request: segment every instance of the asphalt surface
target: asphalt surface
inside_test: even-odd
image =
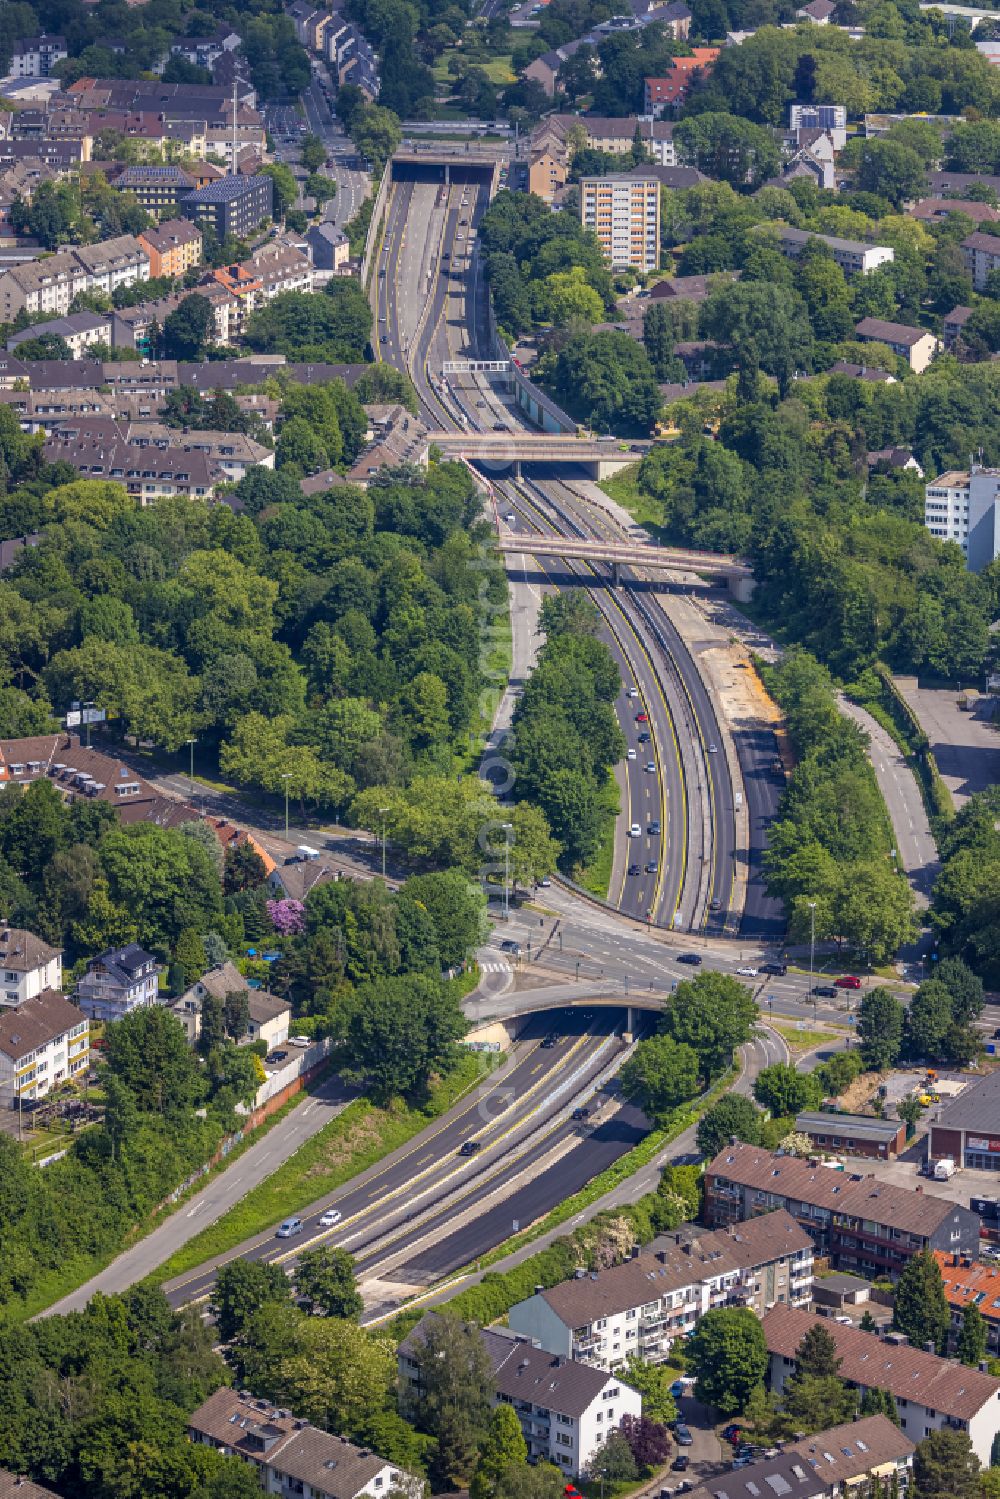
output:
[[[311,83],[301,96],[309,130],[325,142],[334,165],[320,170],[337,183],[337,194],[323,207],[323,219],[334,224],[336,228],[343,229],[371,193],[371,180],[369,174],[358,167],[356,149],[331,112],[319,80],[314,72]]]
[[[261,1179],[279,1169],[297,1150],[339,1114],[356,1093],[335,1076],[317,1085],[309,1098],[293,1109],[225,1170],[221,1172],[158,1227],[85,1284],[40,1314],[44,1316],[82,1310],[93,1295],[119,1293],[144,1278],[245,1196]]]
[[[918,906],[927,909],[932,888],[940,868],[938,853],[917,779],[894,740],[866,710],[838,694],[838,705],[842,713],[858,725],[869,737],[869,757],[891,820],[899,865],[906,873]]]
[[[574,1010],[532,1021],[514,1047],[512,1065],[491,1078],[413,1140],[358,1177],[299,1213],[304,1229],[292,1239],[277,1239],[274,1227],[164,1286],[172,1305],[179,1306],[208,1298],[219,1265],[237,1257],[289,1263],[305,1248],[321,1243],[345,1247],[356,1257],[360,1279],[411,1282],[410,1262],[420,1259],[411,1274],[428,1277],[431,1273],[422,1259],[440,1237],[444,1241],[437,1259],[449,1258],[451,1237],[461,1232],[462,1253],[472,1239],[490,1248],[510,1233],[510,1209],[498,1210],[495,1199],[540,1161],[558,1151],[566,1152],[556,1181],[549,1178],[549,1198],[539,1197],[542,1212],[562,1199],[570,1175],[585,1182],[594,1171],[586,1128],[570,1118],[573,1109],[591,1098],[598,1081],[619,1062],[623,1050],[616,1036],[626,1018],[620,1009],[587,1013]],[[630,1114],[627,1126],[611,1124],[597,1151],[601,1160],[616,1158],[642,1134],[641,1117]],[[337,1226],[323,1229],[318,1218],[333,1205],[343,1215]],[[462,1144],[478,1141],[480,1152],[465,1159],[458,1154]],[[551,1030],[557,1037],[551,1049],[539,1043]]]

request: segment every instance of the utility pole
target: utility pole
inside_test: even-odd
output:
[[[284,780],[285,806],[285,836],[287,842],[289,835],[289,783],[292,773],[283,773],[281,778]]]
[[[816,901],[809,901],[810,917],[810,993],[813,999],[814,1012],[817,1008],[817,999],[813,992],[815,933],[815,917]]]
[[[190,750],[189,775],[191,790],[191,799],[193,805],[195,798],[195,792],[193,758],[193,752],[196,741],[195,737],[191,737],[186,741]]]

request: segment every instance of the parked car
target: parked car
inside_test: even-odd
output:
[[[679,1446],[689,1446],[693,1445],[693,1437],[689,1428],[684,1422],[678,1421],[674,1428],[674,1437]]]
[[[688,1469],[690,1460],[687,1454],[678,1454],[671,1465],[672,1471],[684,1472]]]
[[[269,1053],[265,1059],[269,1064],[276,1065],[286,1059],[288,1054],[286,1050],[276,1050]]]
[[[741,976],[754,977],[758,976],[758,968],[746,965],[740,965],[735,971],[737,975]]]
[[[762,971],[768,975],[784,976],[787,972],[787,964],[780,962],[769,962],[762,965]]]
[[[283,1221],[279,1226],[276,1232],[276,1236],[283,1239],[292,1237],[301,1232],[304,1226],[303,1221],[297,1217],[293,1217]]]
[[[500,951],[511,954],[515,956],[519,956],[521,950],[520,945],[517,941],[510,939],[504,939],[500,945]]]

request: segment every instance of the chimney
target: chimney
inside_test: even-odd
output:
[[[641,1245],[633,1245],[630,1250],[630,1260],[636,1260],[641,1256]]]
[[[985,1360],[979,1362],[978,1368],[981,1373],[989,1373],[989,1362]]]
[[[936,1352],[936,1346],[934,1340],[927,1340],[924,1344],[924,1351],[932,1354]]]
[[[920,1185],[916,1185],[915,1190],[916,1194],[920,1195],[923,1191],[923,1187],[921,1183]]]

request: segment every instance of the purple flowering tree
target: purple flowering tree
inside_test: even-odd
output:
[[[302,902],[294,899],[286,898],[278,900],[267,900],[266,905],[267,914],[276,932],[282,935],[300,935],[305,930],[305,908]]]

